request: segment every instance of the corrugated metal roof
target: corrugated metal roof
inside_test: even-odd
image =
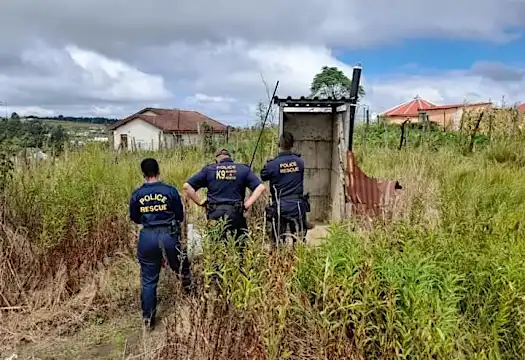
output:
[[[309,98],[302,96],[299,98],[293,98],[289,96],[285,98],[280,98],[276,96],[272,99],[276,105],[281,105],[291,107],[328,107],[339,106],[344,105],[350,103],[350,97],[334,98],[330,97],[326,98],[321,98],[317,97]]]
[[[411,100],[388,110],[383,113],[384,116],[395,117],[399,116],[400,117],[415,117],[419,115],[419,110],[421,109],[425,110],[426,109],[430,109],[436,106],[436,104],[432,103],[417,96]]]
[[[147,122],[167,132],[198,132],[198,126],[204,124],[208,124],[214,132],[227,132],[227,126],[196,111],[175,109],[146,108],[138,112],[125,118],[110,126],[110,130],[113,130],[135,119],[139,119]],[[151,112],[157,115],[145,115],[146,112]]]

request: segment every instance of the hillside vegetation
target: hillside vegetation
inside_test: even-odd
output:
[[[202,291],[192,299],[182,295],[174,278],[164,275],[160,304],[165,327],[151,336],[140,333],[138,264],[135,258],[136,229],[127,218],[128,196],[141,182],[139,162],[147,153],[114,155],[92,144],[79,153],[66,151],[57,161],[14,170],[12,181],[5,180],[0,234],[0,354],[31,354],[40,358],[245,359],[525,359],[525,224],[524,140],[522,134],[482,136],[410,129],[406,146],[398,150],[400,129],[371,124],[363,140],[361,127],[355,132],[359,165],[371,176],[399,180],[404,187],[395,205],[393,221],[386,223],[363,224],[355,219],[331,226],[328,238],[318,247],[307,246],[271,252],[266,249],[259,219],[261,203],[249,219],[253,236],[241,272],[235,252],[228,246],[206,241],[204,256],[193,264],[194,272],[203,278]],[[164,179],[180,188],[185,180],[213,157],[196,149],[156,153]],[[249,162],[256,139],[256,132],[236,132],[230,144],[236,160]],[[217,293],[206,287],[212,260],[221,259],[223,286]],[[275,129],[269,129],[256,159],[256,170],[275,150]],[[191,222],[199,223],[203,213],[194,206],[189,208]]]
[[[31,121],[21,120],[17,118],[11,119],[0,119],[0,149],[7,153],[12,152],[27,148],[36,148],[62,150],[64,143],[68,138],[64,129],[61,125],[38,121]]]

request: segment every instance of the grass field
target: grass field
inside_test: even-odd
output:
[[[439,132],[423,133],[411,129],[406,148],[398,151],[399,130],[390,127],[388,134],[379,126],[369,128],[364,148],[357,139],[359,164],[370,176],[397,179],[405,186],[394,207],[393,221],[368,227],[355,220],[332,225],[324,244],[270,252],[264,246],[260,220],[262,202],[253,210],[249,220],[253,238],[245,257],[245,272],[239,271],[237,255],[229,246],[206,241],[204,256],[192,266],[203,282],[202,291],[192,299],[182,295],[174,278],[165,272],[161,285],[160,308],[164,323],[152,336],[140,330],[138,265],[135,259],[136,228],[127,220],[128,196],[141,181],[139,162],[146,154],[111,155],[93,145],[78,153],[67,153],[58,161],[29,169],[17,169],[14,181],[7,183],[0,227],[0,353],[4,357],[16,352],[25,358],[58,359],[203,359],[525,359],[525,226],[525,194],[524,169],[525,142],[520,134],[503,137],[476,137],[472,152],[467,151],[470,137]],[[164,179],[180,188],[186,179],[212,158],[200,151],[156,153]],[[231,143],[236,160],[249,162],[256,138],[253,133],[237,133]],[[220,258],[223,287],[215,293],[206,286],[212,261]],[[270,131],[263,138],[256,168],[275,150],[275,134]],[[199,209],[190,207],[190,220],[197,223],[202,216]]]

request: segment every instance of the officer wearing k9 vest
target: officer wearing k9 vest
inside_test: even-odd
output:
[[[145,181],[143,185],[133,192],[130,201],[130,219],[136,223],[142,225],[139,237],[137,254],[141,269],[141,302],[144,325],[151,329],[155,324],[157,301],[157,286],[161,269],[161,264],[163,257],[171,269],[182,275],[182,284],[185,290],[189,290],[191,286],[191,280],[190,265],[186,255],[181,249],[180,242],[180,225],[184,217],[183,206],[178,190],[174,187],[161,182],[159,178],[160,173],[158,162],[154,159],[149,158],[142,161],[141,166]]]
[[[268,160],[261,172],[261,179],[264,181],[269,181],[270,190],[272,198],[272,204],[266,207],[267,222],[271,224],[271,236],[275,242],[284,242],[287,227],[289,227],[290,232],[293,236],[293,242],[296,243],[297,239],[304,241],[306,235],[307,229],[306,213],[310,211],[310,207],[308,199],[308,195],[303,195],[304,187],[304,162],[300,155],[292,152],[294,141],[293,135],[289,132],[284,131],[280,137],[279,142],[279,155],[272,160]]]
[[[186,195],[198,205],[206,207],[207,217],[210,220],[226,219],[226,224],[221,239],[225,239],[228,232],[235,237],[237,245],[242,245],[241,237],[247,233],[247,223],[243,212],[251,207],[256,200],[265,192],[265,187],[257,176],[253,173],[248,165],[237,163],[233,161],[227,149],[221,148],[215,154],[216,163],[207,165],[189,179],[183,186]],[[207,200],[200,199],[196,192],[202,188],[207,188]],[[246,188],[249,188],[252,192],[249,198],[245,201]]]

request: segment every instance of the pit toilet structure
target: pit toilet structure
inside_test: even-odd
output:
[[[351,209],[348,194],[349,174],[348,170],[349,156],[352,150],[355,117],[362,66],[359,64],[353,68],[351,84],[349,91],[349,97],[321,99],[317,97],[311,98],[274,97],[273,101],[279,108],[279,136],[285,131],[291,132],[294,137],[294,151],[300,154],[305,163],[304,184],[304,192],[310,195],[311,210],[308,216],[308,220],[316,224],[326,224],[332,221],[339,221],[349,217]]]
[[[308,215],[309,220],[317,224],[326,224],[331,221],[338,221],[347,217],[345,174],[346,174],[346,154],[349,142],[347,134],[349,129],[351,118],[350,110],[353,105],[349,99],[321,99],[317,98],[309,99],[303,97],[299,98],[280,98],[276,96],[273,101],[279,108],[279,136],[285,131],[291,132],[294,137],[294,151],[300,154],[305,163],[304,180],[304,192],[310,194],[311,211]]]

